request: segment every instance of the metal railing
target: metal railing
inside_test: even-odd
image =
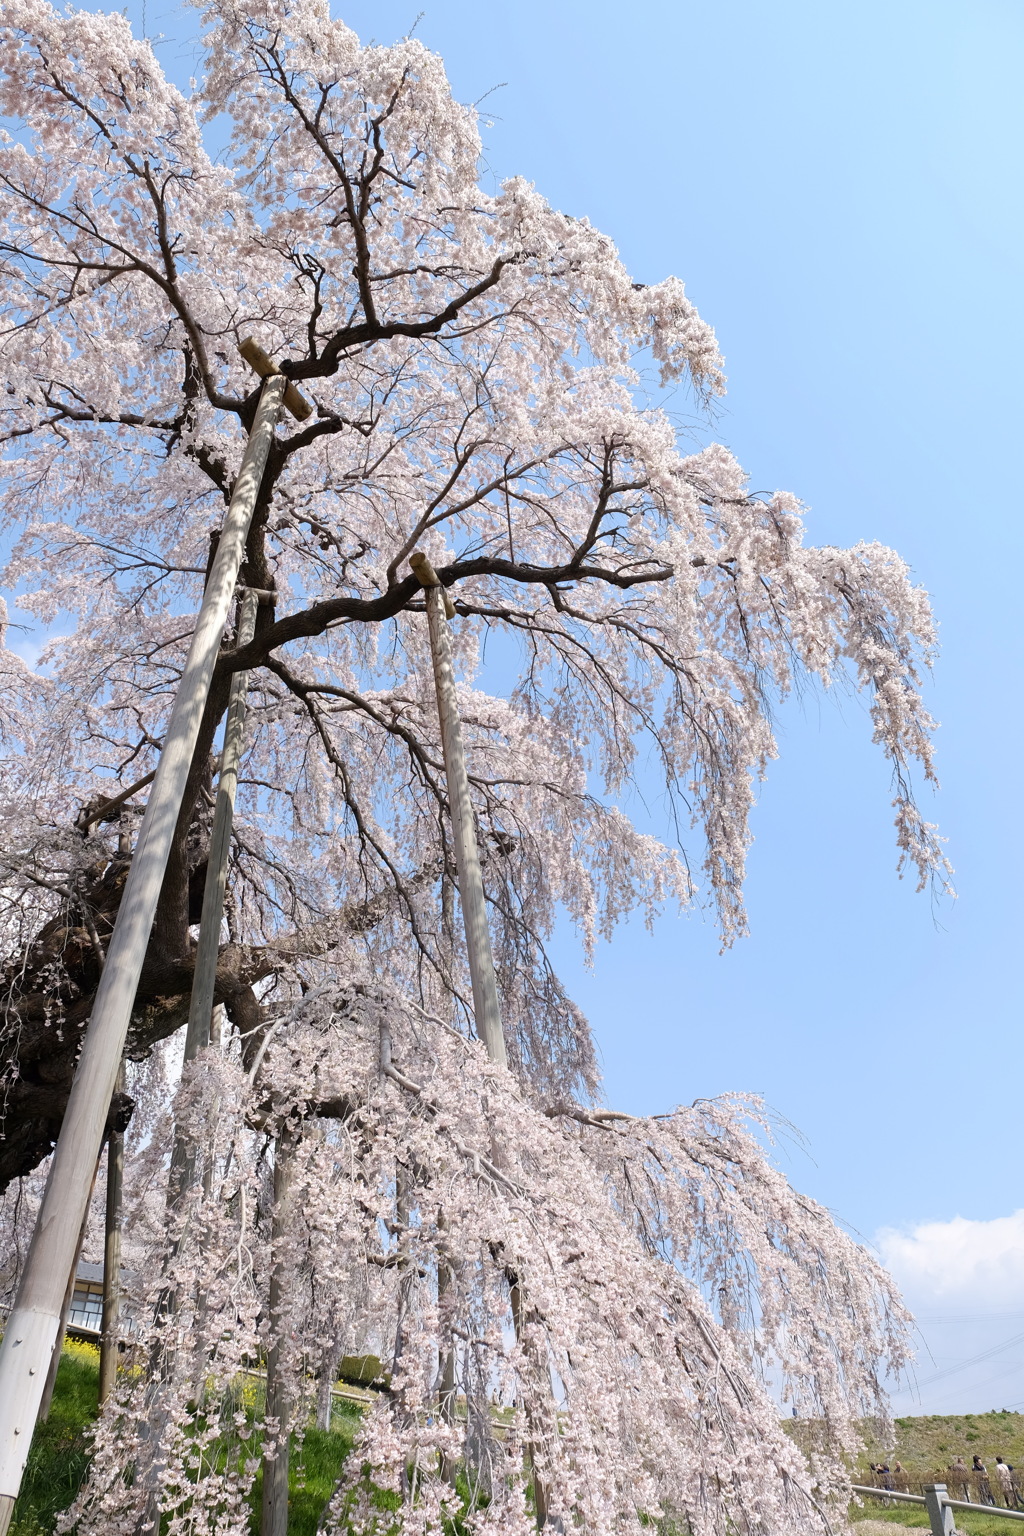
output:
[[[952,1511],[961,1510],[1019,1521],[1024,1520],[1024,1512],[1001,1508],[997,1506],[950,1498],[945,1483],[923,1484],[924,1495],[916,1495],[865,1485],[851,1485],[854,1493],[861,1495],[868,1495],[884,1500],[893,1500],[923,1505],[927,1508],[933,1536],[952,1536],[955,1528]]]

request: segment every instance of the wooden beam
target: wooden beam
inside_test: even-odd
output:
[[[281,376],[282,371],[255,339],[250,337],[244,339],[239,346],[239,352],[261,378]],[[283,398],[284,407],[300,422],[308,419],[313,413],[313,407],[304,397],[293,383],[289,382]]]

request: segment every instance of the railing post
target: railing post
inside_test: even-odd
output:
[[[923,1484],[923,1494],[933,1536],[953,1536],[955,1525],[954,1514],[948,1503],[947,1488],[945,1484]]]

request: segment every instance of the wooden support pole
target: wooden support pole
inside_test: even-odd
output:
[[[546,1485],[537,1470],[537,1454],[533,1415],[527,1410],[528,1436],[525,1447],[525,1461],[534,1495],[536,1523],[539,1530],[543,1529],[548,1523],[549,1512]],[[523,1347],[525,1340],[525,1298],[519,1276],[509,1271],[507,1276],[510,1287],[510,1302],[514,1332],[518,1343]]]
[[[37,1413],[37,1423],[43,1423],[48,1420],[66,1333],[67,1322],[73,1301],[78,1269],[87,1233],[91,1201],[99,1164],[94,1170],[85,1213],[83,1217],[63,1299],[59,1330],[53,1348]]]
[[[129,799],[154,780],[155,770],[150,772],[109,800],[102,801],[83,807],[78,816],[76,824],[90,836],[102,822],[115,819],[121,809]]]
[[[506,1064],[506,1050],[499,1009],[473,813],[455,689],[448,621],[456,612],[428,557],[418,552],[411,555],[409,565],[424,588],[456,856],[457,869],[471,974],[477,1029],[491,1060]],[[539,1529],[549,1524],[546,1488],[535,1466],[535,1451],[532,1441],[526,1449]],[[455,1378],[455,1355],[450,1349],[442,1363],[441,1410],[445,1416],[454,1410]],[[511,1306],[516,1337],[523,1338],[523,1295],[518,1277],[510,1277]],[[439,1302],[450,1281],[441,1264],[438,1275]],[[452,1469],[442,1463],[442,1476],[451,1477]],[[493,1155],[500,1162],[500,1149],[495,1147]]]
[[[264,379],[281,375],[281,370],[254,338],[246,338],[239,344],[239,352],[257,374]],[[300,422],[308,419],[313,413],[313,406],[307,401],[294,384],[288,382],[283,398],[284,407]]]
[[[456,860],[472,986],[476,1029],[491,1060],[506,1065],[506,1050],[500,1015],[477,842],[475,820],[469,788],[455,686],[448,619],[456,612],[428,558],[419,552],[410,556],[410,567],[424,588]]]
[[[209,850],[184,1056],[185,1063],[194,1060],[199,1050],[209,1045],[216,979],[239,766],[243,746],[248,672],[237,672],[232,679]],[[256,593],[246,590],[241,600],[236,644],[241,648],[253,638],[258,601]]]
[[[214,1050],[222,1050],[224,1045],[224,1033],[226,1018],[226,1012],[223,1004],[216,1004],[211,1012],[210,1045]]]
[[[439,1391],[439,1411],[444,1422],[450,1426],[455,1424],[457,1415],[457,1364],[454,1337],[449,1337],[447,1345],[441,1347]],[[437,1267],[437,1293],[438,1311],[443,1325],[445,1318],[445,1298],[455,1282],[451,1266],[447,1259],[439,1257]],[[457,1460],[444,1450],[440,1458],[440,1472],[443,1479],[453,1487],[456,1483]],[[438,1224],[443,1228],[446,1224],[441,1213]]]
[[[124,1158],[124,1132],[112,1125],[108,1137],[107,1146],[102,1323],[99,1376],[99,1404],[103,1403],[115,1385],[118,1366],[120,1342],[119,1335],[121,1300],[121,1260]],[[118,1092],[123,1090],[123,1065],[118,1077]]]
[[[162,751],[109,947],[19,1290],[0,1347],[0,1536],[6,1536],[21,1482],[50,1357],[59,1332],[63,1295],[105,1130],[106,1121],[185,786],[276,423],[287,381],[280,374],[266,380],[226,518],[166,732]]]
[[[278,1135],[275,1146],[274,1187],[274,1208],[271,1227],[271,1271],[268,1302],[268,1312],[271,1340],[267,1353],[266,1416],[277,1420],[277,1434],[272,1456],[265,1453],[262,1462],[261,1536],[288,1536],[288,1489],[291,1421],[293,1410],[287,1383],[287,1372],[282,1370],[281,1322],[286,1298],[286,1248],[289,1223],[289,1198],[292,1179],[294,1143],[288,1131],[284,1130]]]
[[[243,745],[248,671],[236,673],[232,680],[209,849],[195,965],[183,1057],[183,1066],[195,1060],[200,1050],[210,1045],[217,969],[238,774]],[[168,1209],[176,1209],[197,1180],[197,1151],[175,1127],[168,1187]],[[254,634],[258,595],[246,589],[240,605],[236,641],[239,647],[249,643]]]

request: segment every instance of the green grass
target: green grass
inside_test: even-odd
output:
[[[88,1432],[97,1412],[98,1390],[98,1350],[88,1345],[70,1344],[64,1350],[59,1367],[50,1414],[45,1424],[38,1426],[28,1458],[22,1492],[15,1509],[10,1536],[41,1536],[52,1531],[56,1516],[73,1501],[89,1464]]]
[[[291,1454],[289,1469],[289,1536],[316,1536],[321,1516],[334,1490],[359,1426],[360,1410],[356,1404],[343,1401],[334,1405],[330,1431],[308,1428],[301,1445]],[[253,1518],[252,1531],[258,1533],[260,1501],[262,1494],[262,1470],[257,1475],[252,1497]]]
[[[98,1409],[98,1350],[87,1344],[68,1343],[62,1355],[49,1419],[37,1429],[9,1536],[50,1536],[58,1514],[69,1506],[79,1490],[89,1465],[89,1433]],[[330,1431],[308,1428],[302,1444],[292,1452],[289,1473],[289,1536],[316,1536],[319,1520],[335,1486],[358,1429],[361,1410],[357,1404],[341,1400],[335,1402]],[[258,1474],[252,1498],[254,1536],[258,1533],[262,1474]]]

